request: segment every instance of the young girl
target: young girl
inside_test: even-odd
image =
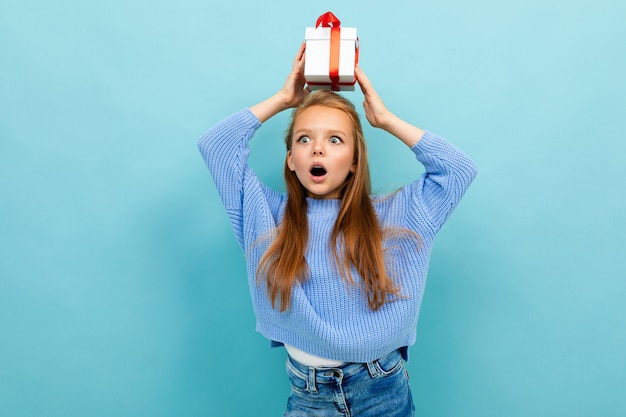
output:
[[[238,241],[246,255],[248,280],[259,331],[276,346],[284,346],[288,352],[287,371],[293,389],[284,416],[412,416],[414,408],[403,360],[408,360],[408,347],[415,342],[416,328],[433,240],[477,173],[475,165],[464,153],[441,138],[401,120],[387,109],[364,73],[357,66],[355,74],[364,97],[365,116],[372,126],[385,130],[406,144],[427,170],[417,181],[388,196],[376,197],[370,195],[370,180],[366,149],[359,117],[352,103],[335,93],[327,91],[310,92],[304,85],[304,44],[294,60],[292,70],[283,87],[275,95],[218,123],[199,140],[199,148],[212,175]],[[261,183],[247,163],[249,141],[262,123],[278,113],[295,107],[285,140],[287,151],[284,168],[287,192],[281,194]]]

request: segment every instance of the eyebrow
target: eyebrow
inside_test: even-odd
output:
[[[347,137],[348,135],[347,133],[341,130],[332,129],[334,130],[328,130],[323,132],[332,136],[342,136]],[[310,134],[312,131],[312,129],[306,128],[302,128],[293,132],[294,137],[295,136],[301,134]]]

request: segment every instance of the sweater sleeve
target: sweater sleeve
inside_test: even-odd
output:
[[[248,142],[261,125],[259,120],[248,109],[244,109],[221,121],[206,132],[198,141],[198,148],[210,172],[227,213],[240,246],[244,248],[243,213],[243,199],[246,177],[255,177],[247,163],[249,152]]]
[[[424,136],[412,149],[418,160],[425,166],[425,173],[413,184],[409,188],[410,202],[413,206],[413,218],[409,213],[409,221],[416,221],[415,215],[426,220],[433,234],[438,232],[455,208],[477,174],[478,170],[474,162],[462,151],[442,138],[430,132],[425,132]]]

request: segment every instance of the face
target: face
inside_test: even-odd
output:
[[[354,133],[352,123],[348,115],[340,110],[323,106],[314,105],[304,110],[299,114],[294,123],[292,138],[292,147],[287,156],[287,163],[290,170],[295,173],[300,182],[308,192],[308,197],[323,199],[339,198],[341,187],[350,173],[353,173],[356,167],[354,157]]]

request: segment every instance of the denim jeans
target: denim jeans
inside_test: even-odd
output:
[[[291,392],[284,417],[308,417],[312,416],[329,417],[409,417],[414,415],[414,407],[406,370],[401,355],[397,350],[380,359],[366,363],[349,363],[338,368],[317,368],[305,366],[288,357],[286,366],[291,385]]]

